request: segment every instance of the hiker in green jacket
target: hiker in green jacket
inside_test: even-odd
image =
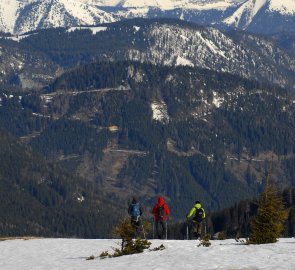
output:
[[[203,209],[201,204],[200,201],[196,201],[194,207],[192,208],[187,216],[187,219],[190,219],[192,216],[193,226],[193,234],[196,238],[200,238],[201,237],[202,229],[202,223],[206,216],[205,214],[205,210]]]

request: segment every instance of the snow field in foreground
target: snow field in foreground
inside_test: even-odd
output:
[[[221,241],[216,240],[211,242],[211,247],[197,247],[199,241],[193,240],[151,240],[152,244],[151,248],[157,247],[163,244],[167,248],[162,251],[145,251],[144,253],[114,258],[87,260],[85,259],[92,255],[97,256],[102,252],[107,250],[111,253],[113,252],[112,247],[119,247],[120,241],[114,239],[106,240],[84,239],[43,239],[21,240],[12,240],[0,241],[0,270],[7,270],[97,270],[111,270],[115,269],[126,270],[162,270],[167,269],[172,270],[203,269],[201,270],[212,269],[232,270],[239,269],[247,270],[262,269],[281,269],[288,270],[295,269],[295,238],[285,238],[274,244],[260,245],[246,245],[239,243],[232,239]]]

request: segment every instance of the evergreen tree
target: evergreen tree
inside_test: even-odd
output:
[[[274,187],[266,185],[265,189],[263,191],[260,196],[258,206],[258,212],[256,217],[252,220],[251,225],[251,231],[249,239],[249,243],[256,244],[261,244],[272,243],[276,242],[281,235],[285,221],[288,219],[288,210],[285,209],[283,201],[281,197],[277,193]]]

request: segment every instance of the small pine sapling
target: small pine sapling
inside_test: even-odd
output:
[[[250,224],[251,232],[248,240],[248,244],[260,244],[273,243],[277,241],[277,238],[281,237],[282,232],[284,227],[284,224],[288,218],[289,212],[284,206],[283,199],[279,196],[274,188],[270,186],[266,186],[260,196],[258,204],[258,212],[256,217],[252,220]]]

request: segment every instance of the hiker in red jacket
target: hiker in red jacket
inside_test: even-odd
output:
[[[164,198],[163,197],[159,197],[158,199],[158,203],[153,207],[152,213],[154,216],[155,223],[156,229],[157,234],[159,239],[163,238],[165,236],[167,240],[167,217],[170,213],[170,211],[167,204],[164,202]],[[159,227],[161,227],[161,231],[160,229]]]

